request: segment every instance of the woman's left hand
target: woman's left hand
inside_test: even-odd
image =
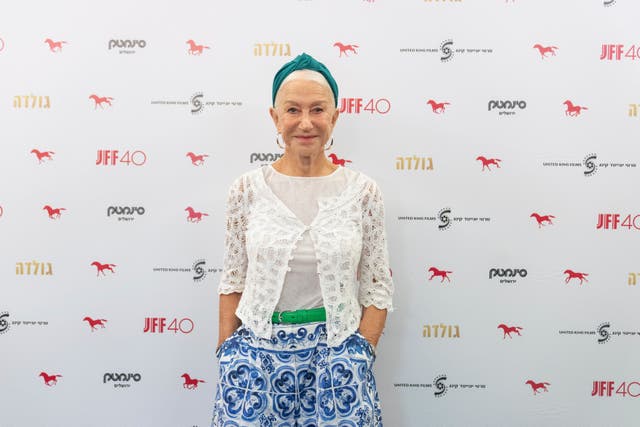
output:
[[[375,349],[382,334],[386,320],[387,313],[387,309],[379,309],[374,306],[364,307],[363,313],[359,327],[359,331],[372,346]]]

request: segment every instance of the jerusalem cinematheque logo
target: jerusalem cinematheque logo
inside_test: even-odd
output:
[[[489,271],[489,279],[493,279],[495,277],[499,278],[499,284],[516,284],[519,278],[525,278],[528,274],[527,269],[519,267],[513,268],[491,268]]]
[[[168,100],[169,99],[152,100],[150,105],[180,107],[186,109],[193,115],[198,115],[202,113],[206,110],[216,111],[218,109],[237,108],[243,106],[243,102],[238,100],[219,100],[207,99],[202,92],[197,92],[188,99]]]
[[[488,111],[490,112],[493,110],[498,113],[499,116],[508,116],[515,115],[519,111],[526,109],[527,105],[526,101],[522,100],[514,99],[512,100],[492,100],[488,101]]]
[[[146,40],[138,39],[110,39],[108,43],[108,50],[111,52],[117,52],[120,54],[133,54],[137,53],[141,49],[146,48],[147,44]]]
[[[140,382],[142,378],[141,374],[137,373],[105,373],[103,376],[103,384],[113,383],[114,388],[127,388],[132,386],[130,385]]]
[[[452,61],[456,57],[482,56],[494,53],[493,48],[462,45],[457,45],[453,39],[446,39],[440,43],[438,47],[434,46],[424,47],[410,47],[400,48],[400,53],[415,54],[433,54],[439,56],[440,62],[444,63]]]
[[[139,217],[143,216],[146,212],[144,207],[140,206],[112,206],[107,207],[107,218],[112,216],[119,221],[132,221]]]

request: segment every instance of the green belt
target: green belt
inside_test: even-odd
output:
[[[324,306],[319,308],[316,308],[304,310],[274,312],[271,319],[273,324],[297,324],[313,322],[324,321],[326,320],[326,312]]]

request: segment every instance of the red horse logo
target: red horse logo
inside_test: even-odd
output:
[[[543,59],[548,55],[546,54],[551,54],[552,56],[556,56],[555,51],[555,50],[559,48],[555,46],[548,46],[546,47],[539,44],[536,44],[532,47],[538,50],[541,55],[542,59]]]
[[[448,271],[440,270],[435,267],[429,267],[428,272],[432,273],[431,277],[429,277],[429,281],[430,280],[437,276],[441,277],[441,283],[443,282],[445,278],[450,282],[450,279],[448,275],[452,273],[452,271]]]
[[[46,160],[53,160],[52,155],[55,154],[53,151],[46,151],[42,152],[34,148],[35,149],[32,149],[30,153],[35,154],[39,163],[39,164],[44,162]]]
[[[192,378],[186,373],[180,376],[184,379],[183,389],[184,388],[192,390],[197,388],[198,387],[198,383],[205,383],[205,381],[194,378]]]
[[[496,327],[503,330],[503,339],[505,339],[508,335],[510,339],[511,337],[511,333],[515,333],[519,336],[521,336],[520,332],[518,332],[524,328],[520,327],[516,327],[518,326],[510,327],[504,324],[501,324]]]
[[[541,389],[545,391],[545,392],[549,392],[546,386],[552,385],[550,383],[546,382],[537,383],[531,380],[529,380],[524,383],[531,386],[533,390],[534,395],[538,393],[539,391],[537,390]]]
[[[575,272],[569,269],[568,269],[563,272],[568,275],[565,279],[565,283],[568,283],[571,279],[575,278],[580,280],[580,285],[582,285],[584,280],[585,281],[589,282],[588,281],[586,277],[588,275],[587,273]]]
[[[192,222],[199,222],[202,220],[203,216],[208,216],[208,214],[207,213],[199,212],[196,211],[191,207],[190,206],[185,209],[188,213],[187,221]]]
[[[482,162],[482,171],[484,171],[485,167],[491,171],[490,166],[490,165],[494,165],[500,169],[499,162],[501,162],[501,159],[496,159],[492,158],[488,159],[483,156],[479,156],[475,159]]]
[[[344,52],[345,56],[348,56],[348,51],[354,52],[352,53],[357,54],[356,48],[360,48],[359,47],[358,45],[351,44],[345,45],[339,42],[335,42],[333,46],[339,48],[339,56],[340,58],[343,54]]]
[[[45,385],[50,386],[56,385],[57,383],[57,378],[59,378],[63,376],[61,375],[49,375],[44,372],[42,372],[38,375],[43,378]]]
[[[556,217],[552,215],[540,215],[537,213],[533,213],[529,216],[535,218],[538,224],[539,228],[543,226],[547,223],[552,225],[553,224],[552,219]]]
[[[111,97],[100,97],[94,94],[93,94],[89,96],[89,99],[93,99],[94,101],[94,109],[97,109],[97,106],[101,106],[99,107],[104,108],[103,105],[105,103],[112,107],[111,101],[114,99]]]
[[[581,110],[586,110],[589,108],[582,106],[574,105],[570,100],[566,100],[563,104],[567,106],[566,107],[565,115],[573,117],[579,116],[581,114]]]
[[[62,41],[54,42],[51,38],[47,38],[44,42],[48,44],[51,52],[59,52],[62,50],[63,44],[64,44],[68,43],[66,41]]]
[[[191,40],[187,40],[187,42],[190,46],[188,53],[192,55],[200,55],[203,53],[203,49],[210,49],[210,47],[208,46],[202,45],[198,45],[194,40],[190,39]]]
[[[113,267],[117,267],[116,266],[115,264],[108,264],[110,263],[103,264],[97,261],[95,261],[91,263],[91,265],[96,267],[97,269],[97,276],[99,276],[101,272],[104,277],[106,275],[105,270],[111,271],[111,273],[115,274]]]
[[[49,205],[45,205],[42,210],[47,210],[49,218],[52,219],[59,219],[61,215],[61,211],[66,210],[65,208],[53,208]]]
[[[205,154],[197,155],[192,152],[187,152],[186,156],[190,157],[192,164],[196,166],[202,165],[204,163],[205,157],[209,157],[209,155]]]
[[[439,114],[444,112],[445,110],[445,106],[451,104],[448,102],[444,102],[438,103],[431,99],[426,102],[431,106],[433,113]]]
[[[105,328],[105,327],[104,323],[108,321],[105,319],[95,319],[95,320],[87,316],[83,320],[83,321],[87,321],[90,327],[92,332],[97,329],[97,326],[100,326],[101,328]]]
[[[346,166],[346,163],[351,163],[351,160],[342,159],[338,157],[337,156],[336,154],[332,153],[327,157],[331,158],[333,164],[336,165],[342,166]]]

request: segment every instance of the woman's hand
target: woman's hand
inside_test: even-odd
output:
[[[223,294],[219,295],[219,335],[216,349],[219,349],[220,345],[240,326],[241,322],[239,318],[234,314],[238,306],[242,293],[232,293],[230,294]]]
[[[363,308],[363,313],[359,327],[359,331],[374,348],[377,346],[379,339],[382,334],[386,320],[387,313],[387,309],[380,309],[374,306],[369,306]]]

